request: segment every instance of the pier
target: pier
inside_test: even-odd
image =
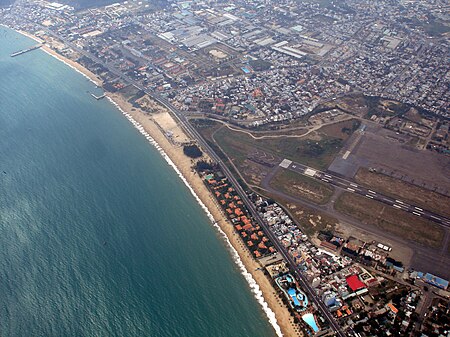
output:
[[[39,45],[36,45],[27,49],[22,50],[15,52],[10,55],[11,57],[15,57],[26,53],[40,48],[42,47],[42,44],[37,44]]]
[[[105,93],[99,96],[94,95],[96,94],[91,93],[91,96],[95,98],[97,100],[103,99],[106,95]]]

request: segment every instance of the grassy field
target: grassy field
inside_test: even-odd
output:
[[[373,225],[393,235],[422,244],[426,246],[436,248],[441,246],[444,233],[443,229],[436,224],[428,220],[407,213],[403,211],[392,208],[381,203],[352,193],[344,192],[338,199],[335,204],[335,209],[342,213],[353,217],[366,224]]]
[[[376,188],[378,191],[395,198],[400,198],[413,204],[428,210],[445,215],[450,216],[450,198],[429,190],[427,190],[400,180],[382,174],[371,172],[365,168],[360,168],[355,176],[355,180],[365,186]]]
[[[222,148],[225,152],[234,158],[237,162],[241,162],[251,151],[257,149],[281,158],[287,158],[294,161],[320,169],[326,169],[343,146],[343,140],[339,138],[324,136],[317,137],[317,134],[314,138],[308,136],[304,138],[275,138],[255,139],[245,133],[241,132],[233,131],[225,127],[223,127],[214,134],[214,139]]]
[[[298,173],[283,169],[276,173],[276,174],[270,182],[270,185],[277,190],[294,197],[308,200],[318,204],[326,204],[334,193],[334,189],[328,185]]]
[[[236,171],[233,165],[229,164],[229,159],[223,151],[223,149],[218,147],[218,146],[213,139],[213,135],[222,125],[219,123],[207,120],[196,120],[193,124],[208,144],[221,159],[228,167],[232,173],[237,179],[240,185],[246,190],[248,189],[246,182],[244,182]],[[234,159],[230,157],[230,161]]]

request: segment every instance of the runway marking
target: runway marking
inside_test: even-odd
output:
[[[396,204],[394,204],[393,207],[395,207],[399,209],[401,209],[401,206],[400,206]]]
[[[351,188],[348,187],[347,190],[353,192],[355,192],[355,190]]]
[[[415,209],[419,211],[423,211],[424,210],[418,207],[414,207]]]
[[[329,180],[322,178],[321,180],[325,182],[330,183],[330,180]]]
[[[283,159],[283,161],[278,165],[280,166],[287,169],[292,163],[293,162],[287,159]]]
[[[353,183],[350,183],[350,185],[354,187],[358,187],[359,186]]]
[[[343,154],[342,159],[346,160],[350,154],[352,152],[350,151],[346,151],[344,155]]]
[[[327,174],[325,174],[325,177],[332,179],[332,176],[331,176]]]
[[[414,215],[421,216],[421,214],[417,212],[413,212]]]
[[[404,202],[400,200],[395,199],[397,200],[395,200],[397,203],[404,204]]]
[[[317,171],[309,168],[306,168],[304,172],[304,174],[309,176],[314,177],[316,175]]]
[[[369,198],[373,199],[373,196],[368,194],[364,195]]]
[[[433,215],[430,215],[431,218],[438,220],[442,220],[442,219]]]
[[[368,193],[375,194],[377,193],[371,190],[368,190]]]

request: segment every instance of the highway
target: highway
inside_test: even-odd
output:
[[[317,306],[322,315],[327,319],[337,336],[344,337],[346,336],[342,329],[336,321],[326,306],[317,295],[314,290],[309,284],[303,275],[302,271],[298,268],[293,259],[285,248],[276,237],[262,218],[256,208],[231,172],[209,145],[204,140],[194,127],[187,120],[186,116],[163,97],[153,94],[153,98],[155,99],[172,111],[177,118],[182,124],[185,129],[196,139],[202,148],[220,167],[222,171],[232,184],[240,196],[254,218],[263,229],[274,245],[277,250],[282,254],[283,258],[287,261],[297,278],[301,287]]]
[[[143,91],[171,111],[186,132],[192,137],[197,140],[201,148],[218,164],[225,175],[233,185],[247,207],[254,218],[263,229],[274,245],[288,263],[293,271],[300,285],[312,301],[316,305],[322,316],[326,318],[337,336],[342,337],[347,337],[328,309],[309,284],[284,246],[279,242],[277,237],[271,231],[256,209],[254,204],[250,200],[231,172],[219,157],[190,123],[185,115],[171,104],[166,98],[155,92],[144,89],[141,84],[122,73],[112,65],[105,62],[85,50],[78,47],[72,43],[61,37],[47,28],[42,26],[46,32],[62,41],[69,47],[100,64],[127,83],[133,85],[138,89]]]
[[[252,203],[245,192],[239,184],[228,168],[215,153],[192,126],[191,124],[186,121],[185,127],[186,126],[198,141],[200,146],[210,155],[213,160],[217,162],[223,172],[233,185],[254,218],[263,229],[278,251],[282,254],[283,258],[287,261],[297,278],[301,287],[317,306],[322,315],[327,319],[337,336],[343,337],[347,336],[331,314],[327,307],[317,295],[313,288],[309,284],[303,275],[302,271],[298,268],[293,259],[284,246],[280,242],[270,229],[256,209],[255,205]],[[176,110],[172,110],[180,120],[185,120],[185,117],[179,112],[175,112]]]
[[[285,159],[280,165],[285,168],[300,174],[313,178],[342,189],[348,192],[360,195],[383,203],[392,207],[432,221],[444,227],[450,228],[450,218],[440,215],[399,199],[393,198],[382,194],[336,175],[309,167],[305,165],[290,161]]]

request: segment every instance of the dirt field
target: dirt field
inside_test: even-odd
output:
[[[299,226],[310,238],[314,240],[316,239],[316,235],[319,231],[324,230],[334,231],[338,223],[338,220],[321,212],[302,205],[287,201],[280,197],[264,193],[263,194],[270,198],[274,199],[287,210],[294,220]]]
[[[403,181],[385,175],[372,172],[365,168],[360,168],[355,177],[355,180],[363,185],[371,187],[376,187],[379,192],[393,197],[397,197],[423,208],[444,215],[450,216],[450,198],[438,193],[428,190],[419,187]]]
[[[335,209],[342,213],[353,217],[364,223],[376,226],[390,234],[399,236],[405,239],[420,243],[430,247],[439,248],[442,244],[444,233],[443,229],[438,225],[432,222],[390,207],[376,201],[365,198],[351,193],[344,192],[335,203]]]
[[[293,197],[305,199],[320,204],[326,204],[334,193],[334,189],[328,185],[294,172],[283,169],[278,171],[270,182],[270,186]]]
[[[313,133],[303,138],[288,138],[254,139],[245,133],[233,131],[227,128],[223,127],[214,134],[215,140],[224,150],[227,154],[231,154],[235,157],[237,161],[242,160],[251,152],[253,152],[256,148],[281,158],[287,158],[304,164],[323,169],[329,166],[331,162],[342,147],[343,143],[343,139]]]
[[[338,155],[329,168],[330,170],[348,177],[353,178],[359,167],[374,168],[386,175],[429,190],[434,190],[445,195],[450,195],[450,157],[424,150],[417,149],[409,145],[412,140],[411,136],[399,134],[395,132],[381,128],[380,126],[364,122],[367,127],[363,134],[357,139],[357,134],[353,135],[342,152],[347,150],[351,150],[351,154],[345,159]],[[351,149],[346,148],[353,144]]]
[[[319,134],[325,135],[329,137],[335,137],[343,140],[347,140],[353,132],[357,130],[360,125],[360,121],[356,119],[347,120],[324,126],[318,130]]]
[[[368,163],[371,167],[383,167],[387,170],[396,171],[406,179],[418,181],[428,185],[450,189],[450,158],[442,155],[432,153],[428,151],[420,151],[400,143],[391,137],[392,133],[386,130],[380,130],[380,132],[367,134],[356,149],[354,154]]]

